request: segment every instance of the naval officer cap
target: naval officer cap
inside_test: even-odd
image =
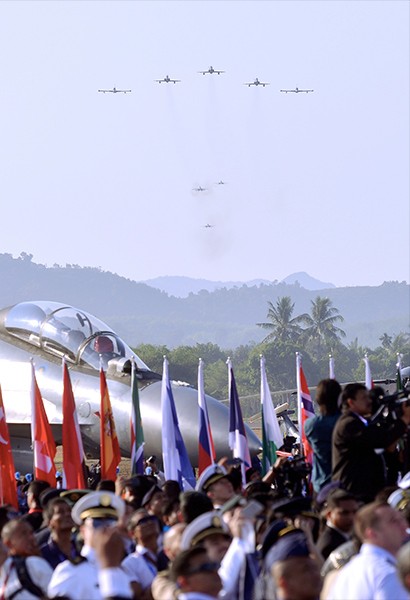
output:
[[[95,491],[85,495],[76,502],[72,509],[72,518],[76,524],[81,525],[86,518],[101,519],[119,519],[125,514],[125,503],[120,497],[109,491]]]
[[[390,494],[387,500],[388,504],[397,511],[401,511],[406,510],[410,503],[410,489],[401,489],[399,488]]]
[[[221,534],[231,538],[231,535],[228,526],[217,511],[210,511],[200,515],[195,519],[184,529],[181,540],[181,550],[186,550],[196,545],[202,541],[208,536],[216,534]]]
[[[285,520],[280,519],[273,522],[266,533],[262,544],[261,553],[264,560],[264,565],[266,569],[270,569],[273,564],[278,561],[283,561],[295,557],[302,557],[309,556],[309,550],[306,535],[302,530],[288,524]]]
[[[208,467],[203,471],[196,484],[195,490],[206,494],[208,487],[217,481],[227,476],[228,474],[226,470],[223,466],[217,464],[213,464]]]

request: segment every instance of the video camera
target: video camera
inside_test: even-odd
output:
[[[308,483],[308,479],[312,469],[311,465],[307,462],[304,457],[289,457],[280,467],[276,473],[275,480],[278,491],[284,496],[291,497],[303,495]]]
[[[390,395],[385,395],[381,387],[379,395],[377,392],[373,394],[373,402],[372,421],[381,418],[386,418],[391,417],[394,419],[400,418],[403,413],[403,406],[410,405],[410,385],[407,383],[404,389],[396,392]]]

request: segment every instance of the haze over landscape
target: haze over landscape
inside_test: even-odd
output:
[[[0,3],[0,48],[2,63],[0,92],[2,229],[0,251],[18,257],[22,251],[33,254],[35,263],[98,267],[138,282],[171,275],[218,282],[279,281],[299,271],[336,286],[379,286],[385,281],[409,281],[409,3],[400,1],[186,2],[172,1],[107,2],[4,1]],[[97,89],[114,87],[133,90],[130,94],[100,94]],[[282,94],[280,88],[314,88],[311,94]],[[160,85],[154,81],[168,74],[182,83]],[[271,84],[264,88],[243,86],[256,77]],[[226,71],[220,75],[198,74],[209,66]],[[206,192],[192,191],[200,184]]]

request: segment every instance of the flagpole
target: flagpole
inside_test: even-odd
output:
[[[333,355],[331,354],[329,354],[329,378],[331,379],[335,379],[334,360]]]
[[[297,409],[298,421],[299,437],[300,455],[303,456],[304,454],[303,450],[302,435],[302,407],[301,386],[300,373],[301,361],[301,357],[299,353],[300,352],[296,352],[296,370],[297,392]]]

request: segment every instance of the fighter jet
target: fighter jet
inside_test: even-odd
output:
[[[270,85],[270,83],[266,82],[262,82],[257,78],[255,78],[254,82],[246,82],[243,84],[249,86],[247,87],[253,86],[257,86],[262,85],[264,88],[266,85]]]
[[[33,358],[37,380],[56,443],[62,444],[62,357],[69,368],[84,447],[89,458],[98,458],[100,438],[100,397],[99,378],[100,360],[105,370],[122,457],[130,457],[131,359],[135,360],[140,393],[140,404],[144,430],[146,455],[161,454],[161,376],[153,372],[108,325],[85,311],[61,303],[45,301],[28,301],[0,310],[0,382],[16,468],[30,473],[33,469],[33,456],[31,446],[31,406],[30,401],[31,379],[31,358]],[[198,465],[198,422],[197,391],[186,383],[172,382],[172,389],[181,431],[193,466]],[[216,453],[218,458],[231,453],[228,446],[229,414],[228,408],[212,397],[206,396]],[[248,441],[253,455],[259,451],[260,441],[247,426]]]
[[[124,90],[118,89],[115,87],[111,88],[113,89],[105,89],[107,90],[102,89],[100,90],[99,88],[98,92],[103,93],[114,93],[114,94],[118,93],[122,93],[126,94],[127,93],[131,93],[131,90]]]
[[[156,82],[161,83],[163,82],[168,83],[172,82],[173,83],[181,82],[181,80],[172,79],[171,80],[167,74],[164,79],[155,80]]]
[[[310,93],[315,91],[312,89],[300,89],[297,87],[294,89],[290,89],[286,90],[284,89],[279,91],[285,93]]]
[[[204,225],[204,228],[210,228],[214,227],[214,226],[208,223],[209,224]]]
[[[220,75],[221,73],[225,73],[225,71],[219,70],[215,70],[211,65],[208,70],[202,71],[197,72],[204,75],[207,74],[216,74]]]
[[[225,185],[226,183],[225,181],[221,180],[215,183],[217,184],[214,185]]]
[[[204,188],[199,185],[199,186],[192,189],[192,191],[198,192],[202,192],[207,191],[207,188]]]

